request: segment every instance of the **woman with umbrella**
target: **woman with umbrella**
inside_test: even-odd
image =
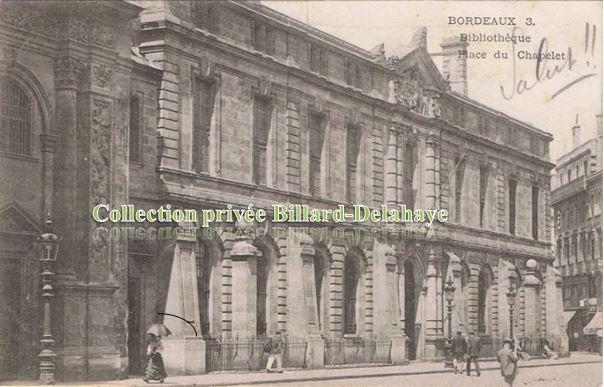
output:
[[[161,354],[162,347],[161,342],[161,338],[172,334],[166,326],[161,323],[155,323],[147,331],[149,342],[147,349],[147,354],[149,358],[145,371],[145,375],[143,379],[147,384],[151,380],[155,380],[163,383],[167,375]]]

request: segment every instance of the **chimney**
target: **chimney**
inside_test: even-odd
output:
[[[468,95],[467,68],[467,57],[466,52],[469,45],[468,41],[461,41],[460,36],[458,35],[445,39],[441,44],[443,60],[443,76],[449,83],[451,90],[464,95]]]
[[[578,112],[576,115],[575,125],[572,128],[572,135],[573,149],[575,149],[581,144],[580,141],[580,126],[578,122]]]

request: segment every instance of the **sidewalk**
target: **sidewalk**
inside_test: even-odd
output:
[[[383,366],[348,368],[330,368],[311,370],[293,370],[282,373],[249,372],[245,373],[215,373],[199,375],[168,377],[163,385],[185,385],[210,386],[245,385],[297,382],[357,378],[427,374],[453,373],[451,369],[445,369],[443,363],[418,362],[400,366]],[[536,358],[531,360],[519,362],[519,368],[557,366],[591,363],[602,363],[602,357],[596,354],[582,353],[573,353],[571,357],[554,360]],[[94,383],[96,385],[149,386],[139,378],[115,381]],[[497,361],[486,361],[481,363],[481,369],[484,371],[500,369]]]

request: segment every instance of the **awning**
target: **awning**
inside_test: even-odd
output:
[[[584,335],[597,335],[601,337],[602,337],[603,323],[602,316],[602,312],[596,312],[589,323],[584,327],[583,331]]]

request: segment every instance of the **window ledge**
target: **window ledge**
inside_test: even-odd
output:
[[[0,157],[10,158],[13,159],[32,162],[39,162],[39,158],[33,156],[27,155],[4,152],[0,151]]]

